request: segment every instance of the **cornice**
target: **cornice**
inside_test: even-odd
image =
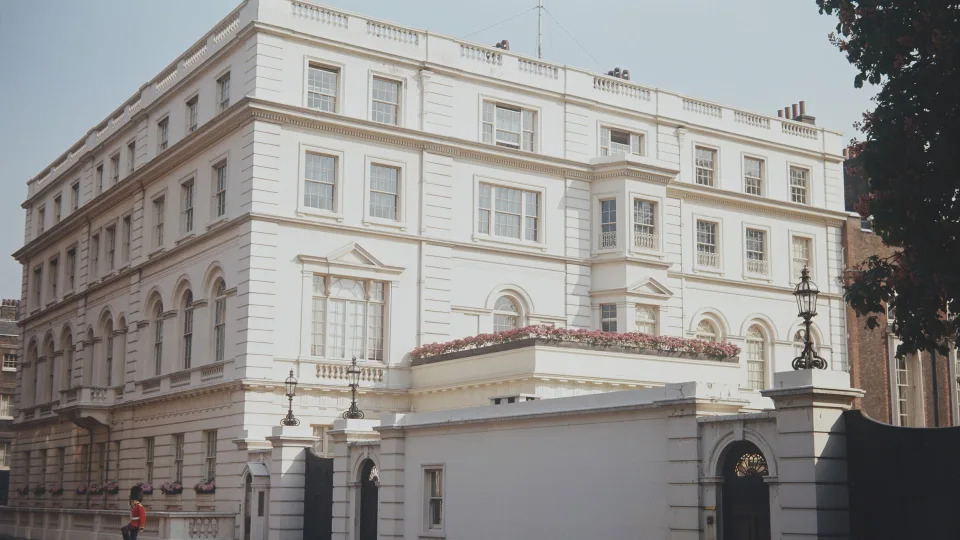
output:
[[[774,285],[752,281],[730,279],[708,275],[668,271],[667,276],[671,277],[717,284],[734,287],[768,291],[770,292],[793,295],[794,291],[793,287]],[[842,299],[844,295],[821,291],[818,297],[829,299]]]
[[[707,186],[673,183],[667,187],[667,196],[672,198],[683,199],[762,213],[769,215],[839,227],[846,223],[846,213],[835,211],[782,201],[774,201],[757,196],[741,193],[729,192]]]

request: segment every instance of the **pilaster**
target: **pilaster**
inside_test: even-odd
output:
[[[776,409],[778,472],[778,504],[771,516],[773,528],[783,536],[795,539],[849,539],[848,495],[846,465],[846,438],[842,412],[851,408],[853,401],[863,395],[863,391],[850,388],[848,373],[829,370],[801,370],[776,373],[774,388],[762,391],[763,395],[772,399]]]
[[[270,468],[269,532],[268,536],[269,540],[302,540],[303,530],[303,503],[305,480],[305,460],[306,450],[314,445],[316,440],[309,426],[278,426],[273,429],[273,435],[266,438],[272,445]]]

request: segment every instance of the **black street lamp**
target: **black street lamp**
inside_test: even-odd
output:
[[[798,315],[803,318],[805,327],[804,348],[798,357],[793,360],[792,364],[793,370],[808,369],[826,369],[826,361],[816,353],[813,347],[810,328],[812,319],[817,313],[817,299],[819,291],[816,285],[810,278],[810,272],[808,268],[804,267],[801,274],[801,281],[797,285],[794,292],[796,298],[799,311]]]
[[[289,376],[285,379],[285,387],[286,395],[288,398],[288,412],[285,418],[281,419],[281,425],[286,426],[297,426],[301,423],[294,415],[292,411],[292,400],[295,395],[295,392],[298,381],[294,374],[293,370],[291,368]]]
[[[360,382],[361,371],[357,364],[357,360],[354,356],[350,366],[347,370],[347,377],[352,395],[352,401],[349,409],[342,414],[343,419],[360,419],[364,418],[364,413],[358,408],[356,398],[356,392]]]

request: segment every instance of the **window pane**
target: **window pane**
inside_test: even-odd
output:
[[[695,153],[696,183],[701,185],[714,186],[714,174],[716,151],[711,149],[696,147]]]
[[[308,70],[307,97],[308,107],[328,112],[336,112],[336,104],[338,89],[338,71],[332,69],[315,66],[310,66]]]
[[[336,157],[307,153],[305,163],[304,205],[308,207],[326,210],[334,210],[334,202],[336,179]]]
[[[398,215],[399,169],[380,165],[372,165],[370,177],[370,215],[373,217],[396,220]]]
[[[392,124],[398,124],[398,119],[399,100],[400,90],[400,82],[374,77],[372,87],[372,120],[378,122]]]

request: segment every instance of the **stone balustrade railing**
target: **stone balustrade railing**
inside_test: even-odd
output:
[[[129,521],[129,512],[121,510],[51,508],[15,507],[0,507],[0,537],[25,538],[66,538],[72,540],[98,540],[120,536],[119,528]],[[202,512],[174,512],[150,511],[143,537],[150,538],[224,540],[235,540],[237,531],[235,529],[236,517],[233,513]]]
[[[333,382],[339,385],[348,380],[347,370],[350,366],[349,362],[338,363],[328,362],[318,363],[316,369],[318,378],[323,382]],[[384,368],[372,366],[360,366],[360,381],[371,383],[382,383],[384,376]]]

